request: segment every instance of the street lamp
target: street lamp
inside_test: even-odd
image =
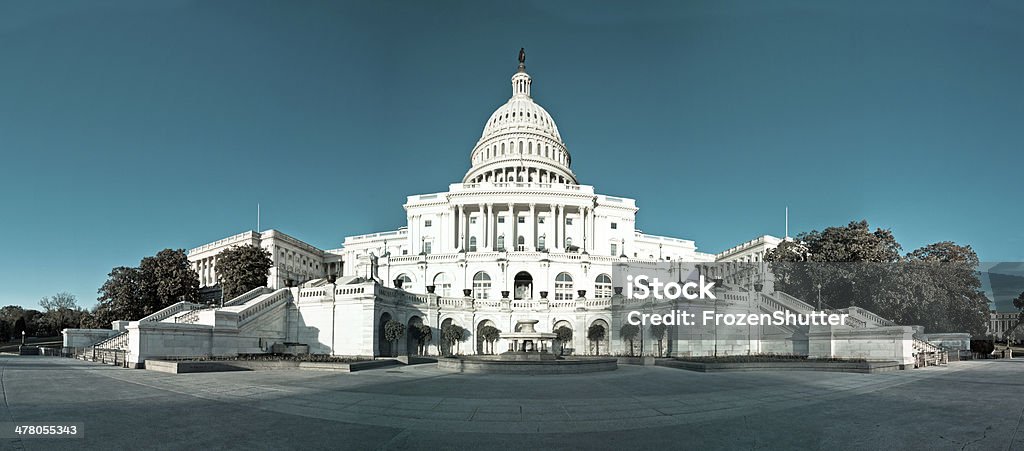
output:
[[[817,288],[817,310],[819,311],[823,310],[821,308],[821,290],[822,286],[819,282],[816,286]]]

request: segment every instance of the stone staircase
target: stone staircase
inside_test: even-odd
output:
[[[107,349],[125,351],[129,350],[129,339],[128,332],[125,331],[97,343],[89,347],[95,349]]]

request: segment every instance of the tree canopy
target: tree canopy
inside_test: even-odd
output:
[[[111,270],[107,280],[99,289],[98,305],[93,309],[94,326],[109,327],[112,320],[137,320],[175,303],[183,301],[197,302],[199,298],[198,291],[199,284],[198,276],[189,263],[184,249],[165,249],[153,256],[143,258],[138,267],[116,267]]]
[[[270,252],[260,247],[252,244],[248,245],[232,247],[220,253],[217,257],[217,277],[223,291],[223,296],[225,300],[231,299],[243,294],[255,288],[266,286],[270,269],[273,265]]]
[[[947,241],[931,244],[900,256],[901,247],[890,230],[881,229],[871,230],[866,220],[842,226],[800,234],[795,241],[783,243],[765,256],[775,276],[775,288],[816,305],[820,293],[822,308],[862,307],[900,324],[921,325],[931,332],[967,332],[979,336],[986,332],[988,302],[981,290],[981,283],[977,273],[978,257],[971,247]]]
[[[639,335],[641,331],[640,327],[641,326],[627,323],[622,325],[620,329],[620,337],[625,341],[629,342],[629,353],[632,357],[634,350],[634,344],[636,339]]]

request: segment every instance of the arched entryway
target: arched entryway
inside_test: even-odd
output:
[[[515,300],[533,299],[533,278],[527,271],[519,271],[514,277],[514,289],[513,291]]]
[[[423,324],[422,318],[418,316],[412,316],[407,323],[406,342],[406,351],[407,355],[419,355],[419,329]]]
[[[559,329],[564,328],[568,330],[569,334],[564,341],[561,339],[555,339],[554,344],[557,348],[551,351],[561,354],[570,354],[575,352],[573,343],[575,336],[575,331],[573,331],[571,323],[565,320],[560,320],[553,325],[552,332],[559,334],[564,333],[559,331]]]
[[[378,327],[378,350],[379,356],[392,356],[392,344],[385,339],[385,324],[393,318],[389,313],[386,312],[381,315]]]
[[[489,343],[486,342],[481,331],[486,326],[496,327],[495,323],[490,320],[483,320],[478,323],[475,329],[475,336],[476,348],[477,354],[484,354],[489,351]]]

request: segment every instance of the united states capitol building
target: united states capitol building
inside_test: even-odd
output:
[[[520,321],[537,320],[538,331],[550,332],[564,326],[574,331],[570,342],[558,344],[562,351],[579,355],[629,353],[628,344],[618,336],[627,312],[678,309],[754,312],[788,311],[805,314],[816,310],[808,303],[772,289],[762,258],[783,240],[766,234],[716,254],[700,252],[692,240],[641,233],[637,227],[637,200],[598,193],[594,186],[581,184],[572,169],[573,157],[551,115],[532,98],[532,80],[521,51],[518,68],[511,78],[511,97],[489,116],[471,153],[468,171],[445,191],[408,196],[404,206],[408,222],[398,229],[346,237],[341,248],[323,250],[276,230],[246,232],[189,250],[189,259],[200,278],[203,293],[213,303],[179,303],[137,321],[116,321],[112,330],[67,330],[64,345],[125,350],[130,361],[140,366],[148,358],[270,352],[286,345],[307,347],[310,353],[363,357],[413,354],[418,349],[411,336],[392,344],[384,339],[383,324],[390,320],[433,327],[434,335],[426,346],[426,354],[479,353],[484,349],[476,332],[488,325],[513,333]],[[864,309],[849,308],[850,323],[840,326],[762,326],[724,331],[703,327],[677,328],[664,339],[655,339],[644,326],[632,352],[678,355],[739,354],[768,352],[864,358],[912,363],[917,353],[934,348],[914,327],[896,325]],[[274,261],[266,286],[234,299],[220,299],[217,283],[217,255],[229,247],[248,244],[263,247]],[[716,300],[664,301],[631,298],[621,295],[625,267],[661,272],[675,281],[703,275],[717,279]],[[442,341],[440,329],[453,324],[468,330],[468,337],[454,348]],[[588,340],[587,331],[596,324],[607,331],[602,341]],[[513,345],[500,338],[493,348],[503,350]]]

